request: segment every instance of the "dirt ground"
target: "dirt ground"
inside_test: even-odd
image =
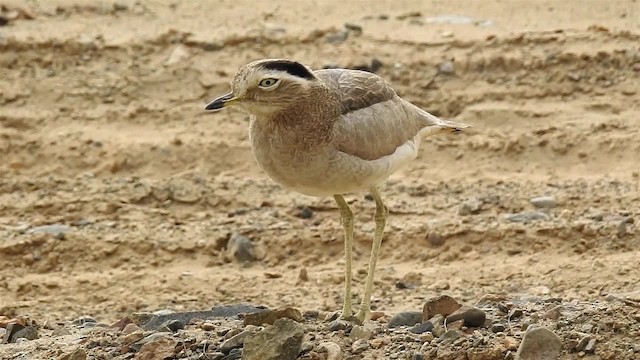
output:
[[[246,303],[276,307],[292,306],[302,310],[334,311],[340,309],[343,277],[342,234],[338,212],[332,199],[309,198],[286,190],[271,181],[255,164],[248,142],[247,115],[234,111],[212,114],[202,112],[205,102],[226,92],[237,66],[257,58],[292,58],[315,68],[368,66],[374,58],[383,65],[376,72],[390,82],[401,96],[437,115],[475,126],[463,134],[433,138],[423,144],[420,158],[381,188],[392,212],[376,277],[373,306],[386,314],[421,308],[426,298],[446,293],[465,303],[474,303],[489,293],[509,298],[541,296],[582,304],[605,304],[613,298],[627,301],[615,314],[602,313],[600,319],[631,319],[640,313],[640,229],[640,4],[637,0],[601,1],[296,1],[162,1],[2,0],[9,21],[0,30],[0,314],[10,318],[23,316],[40,323],[62,323],[87,315],[107,324],[139,311],[207,309],[216,304]],[[373,230],[373,202],[358,193],[348,197],[356,214],[355,298],[363,286]],[[598,334],[599,348],[590,358],[639,359],[640,353],[624,347],[640,339],[640,318],[625,331]],[[240,234],[251,239],[256,260],[242,263],[228,251],[230,234]],[[47,349],[0,344],[0,358],[41,359]],[[553,197],[555,205],[537,212],[530,198]],[[414,288],[400,290],[395,284],[409,273],[418,282]],[[562,360],[585,356],[565,348]],[[540,218],[526,221],[508,217],[513,214]],[[301,281],[298,274],[306,269],[309,280]]]

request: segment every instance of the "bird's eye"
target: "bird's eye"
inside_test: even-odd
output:
[[[272,78],[268,78],[264,79],[259,82],[259,86],[262,87],[267,88],[275,85],[278,81],[278,79]]]

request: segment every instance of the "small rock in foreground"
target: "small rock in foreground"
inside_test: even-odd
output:
[[[451,297],[447,295],[441,295],[430,299],[426,301],[425,305],[423,306],[422,319],[423,322],[429,320],[434,316],[438,314],[445,316],[448,316],[460,308],[461,306],[456,300]]]
[[[422,313],[413,311],[405,311],[407,312],[402,312],[395,315],[391,318],[387,326],[389,328],[394,328],[402,326],[413,326],[417,324],[422,322]]]
[[[296,359],[301,347],[304,334],[303,326],[299,324],[295,321],[287,318],[283,318],[275,321],[273,325],[259,332],[245,340],[242,359],[247,360],[292,360]]]
[[[530,327],[525,333],[524,337],[519,347],[515,356],[515,360],[552,360],[557,359],[561,352],[563,347],[561,339],[553,332],[543,327]]]
[[[300,322],[304,321],[302,314],[299,310],[292,308],[288,307],[283,309],[269,310],[264,311],[245,315],[244,320],[244,325],[252,325],[273,324],[277,320],[281,318],[288,318]]]

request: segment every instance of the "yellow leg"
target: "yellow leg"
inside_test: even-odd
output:
[[[373,288],[374,273],[379,255],[385,226],[388,213],[388,209],[383,202],[379,192],[376,188],[371,188],[370,192],[376,203],[376,211],[374,217],[376,226],[369,265],[367,277],[361,306],[356,316],[359,321],[364,321],[369,318],[371,297]]]
[[[345,282],[344,299],[342,313],[342,319],[351,319],[353,315],[352,308],[352,296],[351,292],[352,272],[352,257],[353,235],[354,215],[347,203],[342,195],[334,195],[334,198],[340,210],[342,223],[345,233],[345,237],[344,241],[345,247]]]

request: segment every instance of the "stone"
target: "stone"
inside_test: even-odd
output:
[[[419,273],[415,272],[409,272],[406,274],[400,279],[396,282],[395,287],[398,289],[413,289],[417,287],[421,284],[421,276]]]
[[[506,326],[504,324],[498,323],[496,323],[491,325],[491,331],[494,333],[503,332],[506,330]]]
[[[118,341],[122,344],[128,345],[136,342],[144,338],[144,333],[141,331],[135,331],[137,332],[129,333],[120,337]]]
[[[161,325],[159,330],[157,331],[165,331],[176,332],[179,330],[184,329],[185,325],[182,321],[175,319],[171,320],[168,320]]]
[[[333,342],[323,342],[318,345],[318,348],[327,352],[327,360],[343,360],[342,351],[339,345]]]
[[[508,314],[508,319],[512,320],[523,316],[523,312],[522,310],[517,308],[514,308],[510,310]]]
[[[352,351],[354,354],[358,354],[368,349],[369,347],[369,343],[367,340],[363,339],[359,339],[355,341],[354,341],[352,345]]]
[[[558,305],[550,309],[543,314],[542,318],[547,319],[554,320],[558,320],[562,315],[561,309],[562,310],[563,309],[562,305]]]
[[[457,339],[463,336],[463,334],[460,330],[456,329],[450,329],[440,336],[436,341],[440,343],[443,342],[452,342]]]
[[[85,350],[81,348],[79,348],[71,352],[60,356],[55,360],[85,360],[87,359],[87,355]]]
[[[438,73],[441,74],[450,75],[454,74],[455,71],[453,62],[452,62],[448,60],[441,62],[438,66]]]
[[[539,220],[544,220],[549,218],[549,215],[543,212],[539,211],[526,211],[522,212],[513,214],[509,214],[505,216],[505,219],[512,222],[527,222]]]
[[[462,216],[466,216],[479,213],[481,211],[482,207],[482,202],[475,198],[472,198],[467,200],[461,204],[459,209],[458,210],[458,215]]]
[[[437,233],[432,231],[430,231],[427,236],[427,240],[431,246],[436,247],[443,246],[446,240],[444,237]]]
[[[142,329],[137,325],[133,323],[128,323],[122,330],[122,335],[127,335],[136,332],[142,332]]]
[[[441,295],[427,300],[423,307],[422,316],[422,322],[427,321],[437,314],[448,316],[460,308],[461,306],[456,300],[451,297],[447,295]]]
[[[242,356],[243,360],[295,360],[299,354],[304,334],[304,327],[292,319],[286,318],[282,318],[275,321],[273,325],[247,338],[244,343],[243,355]]]
[[[230,258],[235,259],[241,262],[250,262],[256,260],[254,252],[253,242],[249,238],[244,236],[237,233],[233,233],[230,238],[227,245],[227,252]]]
[[[584,336],[578,343],[575,348],[575,350],[579,352],[582,351],[589,353],[594,352],[595,348],[596,340],[594,337],[590,336]]]
[[[346,332],[350,331],[352,329],[353,325],[349,322],[341,319],[337,319],[330,322],[328,326],[328,330],[333,332],[342,330]]]
[[[563,345],[561,339],[554,333],[548,329],[543,327],[529,327],[525,333],[521,343],[515,355],[515,360],[553,360],[558,358],[561,354]]]
[[[178,320],[185,324],[187,324],[195,319],[206,320],[218,318],[231,318],[236,317],[241,314],[248,314],[265,311],[266,307],[260,307],[242,304],[235,304],[233,305],[229,305],[217,306],[208,311],[199,311],[181,312],[159,315],[148,314],[140,313],[141,320],[135,323],[141,326],[143,330],[158,330],[167,320]]]
[[[42,233],[48,234],[60,239],[64,238],[65,234],[71,230],[71,228],[65,225],[61,224],[52,224],[48,225],[45,225],[33,227],[26,231],[27,233],[31,233],[35,234]]]
[[[33,340],[38,339],[38,331],[36,327],[31,325],[25,326],[20,323],[10,323],[7,327],[3,339],[3,343],[12,343],[17,342],[18,339]]]
[[[214,323],[207,321],[203,321],[199,326],[202,330],[207,331],[212,331],[216,329],[216,325]]]
[[[467,306],[463,306],[457,310],[446,318],[446,323],[455,322],[459,320],[463,320],[465,326],[470,327],[479,327],[483,326],[486,319],[486,314],[483,310],[473,307]]]
[[[75,325],[80,326],[84,326],[88,324],[92,324],[93,325],[97,323],[97,320],[89,316],[83,316],[79,318],[72,321],[72,324]]]
[[[434,336],[440,336],[445,332],[444,321],[444,316],[440,314],[437,314],[427,321],[433,325],[433,327],[431,331],[432,332]]]
[[[552,196],[541,196],[539,197],[535,197],[530,199],[530,203],[537,208],[546,209],[554,208],[556,205],[556,201],[554,197]]]
[[[252,330],[244,330],[237,334],[224,341],[220,346],[220,351],[227,354],[233,349],[242,347],[247,338],[255,334],[256,332]]]
[[[297,217],[303,219],[311,219],[313,216],[313,210],[310,208],[306,206],[304,206],[299,209],[299,211],[294,215]]]
[[[428,321],[415,325],[409,329],[409,331],[415,334],[422,334],[426,332],[431,331],[434,327],[432,323]]]
[[[138,351],[136,355],[136,359],[144,359],[148,360],[157,359],[163,359],[171,357],[174,353],[177,341],[173,339],[167,335],[163,333],[152,334],[155,335],[160,335],[152,338],[148,337],[142,340],[143,341],[148,338],[150,338],[150,340],[142,345]]]
[[[387,325],[388,328],[396,328],[402,326],[414,326],[414,325],[422,322],[422,313],[413,311],[407,311],[405,312],[401,312],[397,314],[392,317]]]
[[[349,334],[350,337],[354,339],[362,339],[367,340],[371,339],[373,335],[372,331],[368,330],[363,327],[359,325],[354,325]]]
[[[277,320],[281,318],[288,318],[300,322],[304,321],[302,314],[299,310],[289,307],[283,309],[269,310],[264,311],[245,315],[244,320],[244,325],[254,325],[273,324]]]

